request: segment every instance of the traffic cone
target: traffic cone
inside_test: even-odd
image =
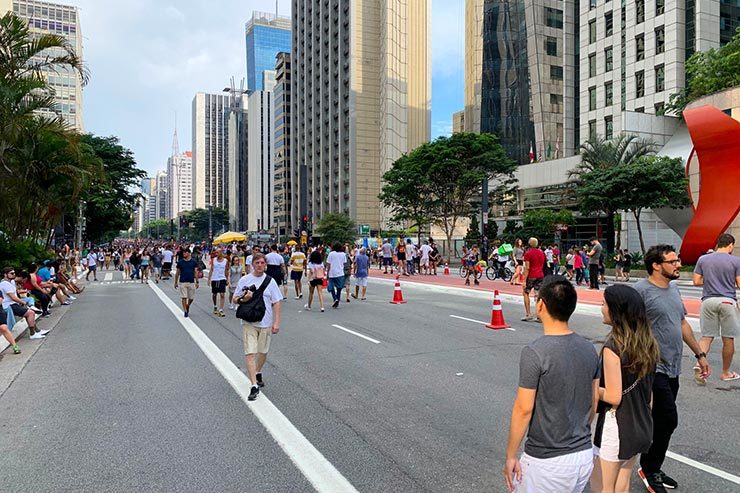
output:
[[[400,276],[397,275],[394,289],[394,293],[392,301],[389,303],[394,304],[403,304],[407,303],[403,299],[402,293],[400,285]]]
[[[328,287],[328,278],[326,277],[324,277],[322,281],[322,287],[323,289],[327,289]]]
[[[448,263],[445,263],[444,271],[444,275],[449,275],[450,273]]]
[[[502,306],[499,297],[499,291],[495,289],[493,301],[491,320],[490,324],[485,325],[487,328],[496,329],[503,329],[510,328],[510,325],[506,324],[503,314]]]

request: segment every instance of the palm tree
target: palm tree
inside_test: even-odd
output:
[[[581,163],[575,168],[569,172],[569,177],[576,185],[581,181],[583,176],[592,171],[600,169],[607,169],[612,167],[631,163],[643,156],[655,153],[657,149],[656,143],[639,138],[632,134],[621,134],[610,140],[597,135],[591,138],[581,145]],[[606,215],[606,252],[613,252],[615,247],[614,218],[616,211],[605,204],[603,211]]]

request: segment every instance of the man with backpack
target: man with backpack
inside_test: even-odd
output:
[[[265,255],[261,253],[254,253],[252,257],[252,272],[243,276],[238,283],[231,303],[243,305],[237,311],[237,317],[242,318],[244,349],[247,373],[252,386],[248,398],[249,402],[255,400],[264,384],[261,371],[266,361],[270,343],[271,335],[279,332],[281,315],[280,306],[283,296],[277,283],[269,276],[265,274],[267,266]]]

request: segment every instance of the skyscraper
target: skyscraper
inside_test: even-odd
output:
[[[233,83],[229,90],[231,105],[230,103],[228,124],[229,138],[228,158],[229,162],[229,220],[231,229],[237,231],[243,231],[247,229],[247,187],[248,155],[247,151],[248,139],[248,96],[243,89],[243,78],[241,86],[238,90]]]
[[[461,119],[463,126],[461,131],[479,133],[480,129],[482,82],[483,48],[483,22],[484,0],[465,0],[465,91],[464,95],[465,103],[464,114]]]
[[[388,214],[379,204],[381,176],[402,155],[430,139],[431,64],[429,44],[430,0],[366,0],[351,2],[336,0],[292,0],[293,30],[291,105],[291,162],[307,166],[307,214],[313,222],[327,212],[345,212],[360,224],[369,224],[374,230],[387,224]]]
[[[169,198],[168,179],[167,171],[159,171],[156,176],[156,219],[168,219],[167,215]]]
[[[229,95],[197,93],[192,102],[192,166],[193,208],[204,208],[209,206],[229,209],[228,198],[228,182],[229,178],[228,161],[229,138],[228,131],[228,121],[230,100]]]
[[[74,49],[78,57],[83,58],[82,35],[77,7],[66,5],[35,0],[12,0],[12,7],[15,14],[26,21],[33,35],[53,34],[63,36]],[[43,71],[44,75],[54,92],[55,103],[65,122],[70,126],[80,131],[84,131],[83,120],[83,99],[82,82],[77,72],[65,67],[61,68],[57,67]],[[10,7],[10,2],[5,0],[6,8]],[[2,4],[0,4],[0,12],[2,12]]]
[[[299,201],[293,194],[294,187],[292,183],[298,183],[300,178],[298,168],[292,166],[290,155],[291,120],[290,116],[291,98],[291,59],[289,53],[281,52],[276,57],[276,72],[273,103],[274,123],[274,138],[273,142],[274,154],[274,220],[278,235],[292,235],[294,229],[300,228],[299,223],[292,223],[291,217],[300,217],[297,208]]]
[[[266,89],[263,82],[263,72],[275,70],[275,55],[280,52],[289,52],[291,48],[291,26],[289,17],[268,13],[254,11],[245,28],[246,35],[247,91],[262,90]]]
[[[188,151],[182,153],[178,153],[168,159],[167,169],[169,196],[169,203],[167,215],[169,219],[177,218],[181,213],[191,210],[193,207],[192,195],[193,191],[192,180],[192,152]]]
[[[252,232],[272,229],[273,206],[273,138],[272,87],[267,87],[266,90],[257,90],[250,93],[248,99],[247,164],[247,230]]]

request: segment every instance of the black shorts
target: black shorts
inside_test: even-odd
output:
[[[225,280],[220,280],[216,281],[211,281],[211,286],[212,294],[223,293],[225,293],[226,289],[227,281]]]
[[[524,292],[527,293],[531,292],[533,290],[538,291],[542,285],[544,278],[527,278],[524,288]]]
[[[290,279],[294,281],[301,281],[303,275],[303,271],[299,271],[291,270],[290,275]]]
[[[392,266],[392,257],[383,257],[383,265],[386,266]]]
[[[311,285],[309,286],[322,286],[323,284],[323,279],[312,279],[309,284]]]
[[[162,266],[162,270],[165,271],[170,271],[172,267],[172,262],[163,262]]]
[[[16,303],[13,303],[10,307],[14,316],[19,317],[23,317],[28,312],[29,308],[20,306]]]
[[[406,259],[406,254],[404,253],[400,253],[396,255],[399,262],[405,261]]]

